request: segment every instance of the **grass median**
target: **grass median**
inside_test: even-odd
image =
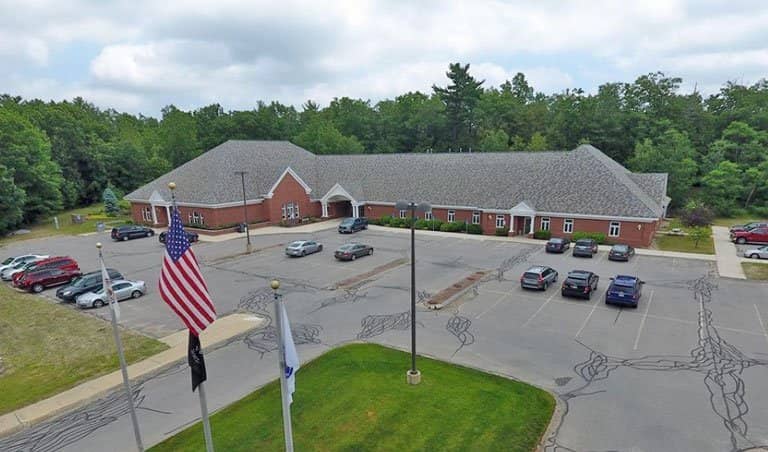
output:
[[[703,254],[715,254],[713,238],[709,237],[701,239],[697,245],[693,239],[688,236],[684,236],[657,234],[654,239],[654,244],[656,249],[668,251]]]
[[[747,279],[754,280],[768,281],[768,264],[760,263],[756,263],[742,262],[741,264]]]
[[[0,375],[0,414],[6,413],[59,393],[89,379],[120,369],[111,325],[103,320],[75,311],[66,306],[60,306],[38,296],[19,292],[0,284],[0,356],[4,370]],[[128,363],[138,361],[168,348],[164,343],[138,334],[123,330],[121,335]]]
[[[483,450],[532,451],[546,429],[556,403],[549,393],[520,382],[435,360],[419,357],[418,367],[422,374],[422,384],[414,386],[406,384],[405,372],[410,364],[409,354],[372,344],[353,344],[333,350],[304,365],[298,373],[292,409],[294,439],[296,450],[306,451],[353,450],[380,451],[425,450]],[[215,449],[229,451],[282,450],[284,446],[279,381],[274,381],[213,415],[211,421]],[[201,424],[197,424],[150,449],[154,451],[194,451],[205,450]]]

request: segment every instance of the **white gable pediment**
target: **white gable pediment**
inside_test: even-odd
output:
[[[343,188],[338,182],[321,198],[322,203],[326,203],[330,200],[335,197],[341,197],[346,199],[354,203],[358,202],[350,195],[348,191]]]
[[[512,215],[521,216],[531,216],[536,214],[535,210],[531,207],[524,201],[522,201],[512,208],[510,211]]]
[[[164,198],[160,194],[157,190],[154,190],[149,199],[150,204],[151,203],[164,203],[166,202]]]

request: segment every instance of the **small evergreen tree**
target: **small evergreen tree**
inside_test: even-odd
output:
[[[105,213],[109,216],[115,216],[119,211],[118,200],[112,189],[108,187],[104,190],[103,194],[103,198]]]

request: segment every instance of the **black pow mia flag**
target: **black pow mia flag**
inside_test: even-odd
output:
[[[191,370],[192,384],[193,393],[199,385],[207,379],[206,370],[203,355],[201,349],[199,337],[189,332],[188,353],[188,363]]]

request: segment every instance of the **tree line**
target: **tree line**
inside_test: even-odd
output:
[[[449,64],[445,86],[433,86],[431,92],[410,92],[374,103],[364,99],[336,98],[325,108],[310,100],[298,108],[276,102],[259,102],[250,110],[226,111],[217,103],[186,112],[172,105],[163,108],[161,119],[101,109],[81,98],[57,102],[0,95],[0,234],[58,211],[99,201],[104,188],[111,188],[120,196],[229,139],[289,140],[317,154],[437,152],[500,152],[566,150],[588,142],[634,171],[669,173],[669,191],[673,207],[704,203],[723,216],[750,212],[768,217],[768,81],[762,80],[750,86],[727,81],[715,95],[680,94],[681,79],[658,72],[640,76],[632,83],[615,82],[602,84],[594,94],[576,88],[549,95],[536,91],[521,72],[499,86],[488,86],[470,73],[470,64]]]

